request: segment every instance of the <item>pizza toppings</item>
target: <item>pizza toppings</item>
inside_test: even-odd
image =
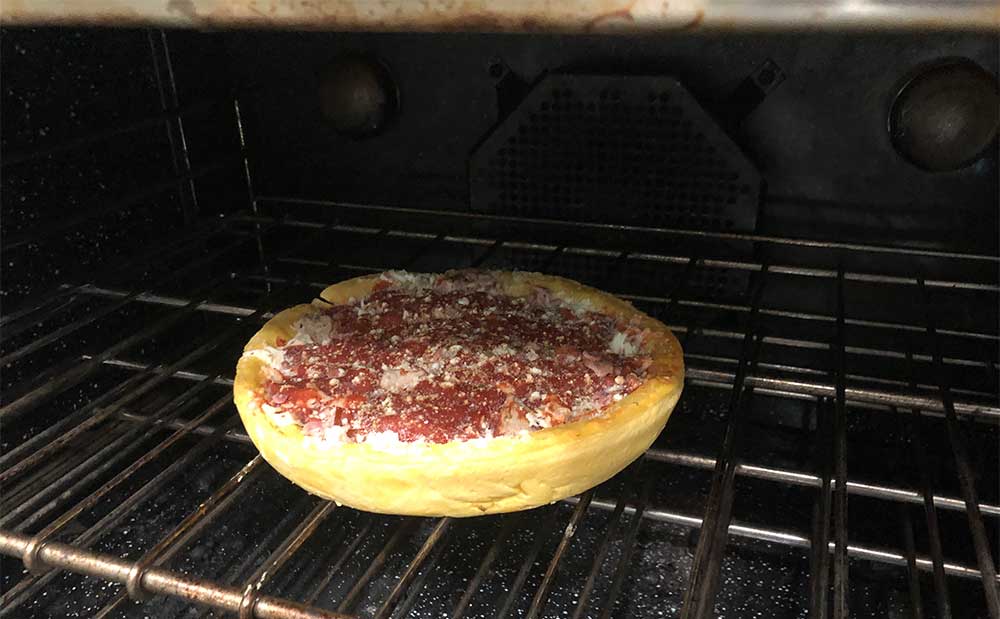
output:
[[[383,275],[368,297],[306,315],[297,323],[294,337],[277,346],[245,353],[263,360],[265,382],[259,395],[261,408],[277,426],[297,424],[306,436],[325,444],[343,442],[382,444],[425,441],[439,443],[516,434],[600,415],[607,406],[624,398],[641,384],[651,359],[642,353],[643,331],[591,310],[586,303],[568,304],[543,287],[533,287],[525,297],[504,294],[491,272],[467,270],[438,275],[391,272]]]

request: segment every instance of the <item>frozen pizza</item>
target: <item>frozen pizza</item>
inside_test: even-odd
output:
[[[352,279],[327,288],[316,301],[277,313],[248,343],[238,365],[234,398],[251,439],[274,469],[314,494],[367,511],[411,515],[468,516],[526,509],[573,495],[608,479],[640,455],[661,431],[681,392],[684,368],[679,344],[665,326],[611,295],[561,278],[534,273],[460,270],[437,274],[390,272]]]

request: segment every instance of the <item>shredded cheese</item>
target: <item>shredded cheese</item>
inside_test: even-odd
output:
[[[641,356],[643,334],[591,309],[589,301],[568,303],[547,288],[537,287],[524,297],[504,295],[490,275],[479,272],[452,272],[443,276],[392,271],[380,276],[389,286],[377,287],[368,297],[305,315],[293,324],[294,336],[279,347],[268,347],[244,353],[263,361],[267,392],[261,394],[261,409],[278,428],[298,423],[310,443],[326,448],[349,442],[362,442],[380,449],[398,449],[407,444],[427,440],[472,441],[501,436],[513,436],[594,415],[636,388],[646,367]]]

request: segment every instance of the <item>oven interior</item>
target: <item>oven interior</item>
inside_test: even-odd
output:
[[[592,36],[7,28],[2,36],[2,310],[0,358],[2,616],[86,617],[997,617],[998,471],[998,175],[995,106],[998,51],[995,35],[961,33],[753,33]],[[231,405],[231,378],[244,341],[276,310],[311,299],[329,282],[388,269],[435,271],[469,266],[562,274],[616,294],[669,325],[683,343],[687,368],[686,390],[664,433],[642,459],[592,492],[524,513],[468,519],[403,518],[357,512],[312,498],[260,462]],[[939,119],[941,96],[952,120]]]

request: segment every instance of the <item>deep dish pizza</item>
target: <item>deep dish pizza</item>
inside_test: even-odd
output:
[[[533,273],[462,270],[438,274],[390,272],[353,279],[329,287],[312,303],[278,313],[248,343],[237,367],[234,397],[249,435],[266,460],[282,474],[313,493],[364,510],[408,515],[469,516],[531,508],[577,493],[608,479],[640,455],[660,432],[682,391],[683,367],[680,345],[666,327],[615,297],[565,279]]]

